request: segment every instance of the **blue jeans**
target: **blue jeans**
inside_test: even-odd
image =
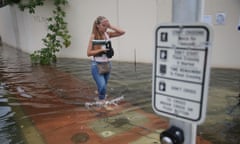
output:
[[[104,74],[99,74],[97,66],[97,62],[96,61],[92,61],[91,64],[91,70],[93,78],[95,81],[97,86],[99,98],[101,100],[105,99],[106,94],[107,90],[107,85],[110,75],[110,73]],[[110,63],[110,69],[111,67],[111,61]]]

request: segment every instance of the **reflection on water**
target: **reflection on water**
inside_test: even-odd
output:
[[[240,136],[239,138],[240,132],[240,70],[224,69],[213,69],[211,73],[211,80],[210,84],[208,105],[207,116],[205,123],[201,126],[200,125],[199,131],[202,132],[203,136],[210,140],[215,144],[219,143],[230,144],[240,144]]]
[[[70,89],[68,92],[58,87],[67,87],[69,83],[58,83],[66,78],[66,74],[62,73],[56,73],[55,69],[63,71],[72,75],[81,81],[85,81],[88,85],[83,86],[80,91],[88,91],[92,93],[91,88],[95,86],[94,82],[90,73],[90,60],[60,58],[56,65],[49,67],[45,66],[39,67],[32,67],[30,63],[28,55],[17,50],[7,47],[0,47],[0,80],[1,84],[0,91],[0,141],[7,144],[14,143],[30,143],[25,141],[25,138],[34,137],[31,142],[44,143],[36,128],[32,127],[32,121],[46,121],[55,118],[56,115],[64,115],[65,113],[76,112],[85,113],[80,107],[73,108],[72,105],[84,106],[82,102],[90,97],[83,94],[79,93],[79,89]],[[211,77],[207,115],[206,121],[198,129],[198,134],[215,144],[240,144],[240,106],[238,105],[239,99],[237,98],[239,91],[240,70],[218,69],[212,69],[211,73]],[[152,66],[148,64],[137,63],[135,66],[133,63],[113,62],[113,68],[108,88],[108,95],[113,96],[119,96],[124,95],[126,100],[134,106],[139,107],[147,112],[152,113],[151,102],[151,90]],[[77,134],[71,137],[75,141],[85,140],[86,136],[83,137],[82,134]],[[61,103],[68,104],[67,108],[58,105]],[[24,113],[20,108],[31,109]],[[52,134],[53,132],[47,130],[46,134]],[[21,129],[23,134],[19,133]],[[71,95],[68,94],[70,90]],[[54,97],[56,94],[58,98]]]
[[[152,109],[149,104],[151,104],[151,87],[152,83],[151,80],[152,72],[152,68],[150,64],[140,64],[134,65],[133,63],[113,62],[113,66],[108,87],[108,95],[116,96],[127,95],[125,98],[129,101],[134,105],[136,105],[140,106],[146,110],[147,110],[151,111]],[[56,66],[57,69],[70,73],[79,78],[87,81],[93,86],[95,86],[94,82],[91,75],[90,68],[90,62],[89,60],[79,59],[59,59],[59,60]]]
[[[209,140],[214,144],[230,144],[240,144],[240,96],[240,70],[228,69],[211,69],[211,78],[209,92],[208,106],[207,115],[205,123],[199,126],[198,130],[198,134]],[[110,91],[113,95],[126,94],[128,99],[133,105],[137,105],[148,112],[152,112],[151,101],[151,86],[152,68],[150,64],[139,64],[135,65],[131,63],[113,62],[113,69],[109,86]],[[88,64],[86,67],[87,60],[71,59],[60,59],[57,68],[70,73],[82,79],[82,75],[87,75],[86,80],[91,81],[91,76],[89,73]]]
[[[13,112],[11,107],[8,104],[8,100],[6,88],[4,83],[0,83],[0,140],[2,144],[23,144],[24,142],[24,141],[21,137],[20,129],[14,120],[14,118],[15,112]]]

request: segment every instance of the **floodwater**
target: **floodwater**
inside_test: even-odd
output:
[[[90,60],[61,58],[55,65],[49,66],[32,66],[29,59],[29,55],[10,47],[4,46],[0,48],[0,140],[2,144],[26,144],[31,142],[35,144],[54,143],[54,138],[45,138],[50,135],[56,139],[61,139],[61,135],[57,137],[53,134],[60,130],[63,135],[65,129],[69,128],[73,129],[82,123],[78,122],[67,124],[63,122],[57,125],[57,121],[48,125],[42,123],[52,120],[59,120],[58,116],[68,114],[65,118],[69,120],[74,117],[83,118],[79,115],[85,113],[89,110],[84,107],[84,102],[91,100],[94,96],[95,85],[90,73]],[[240,92],[240,70],[230,69],[211,69],[211,75],[207,113],[206,119],[204,123],[198,126],[197,134],[207,140],[214,144],[240,144],[240,100],[239,96]],[[135,125],[141,124],[148,119],[142,115],[138,115],[136,109],[140,109],[147,113],[153,114],[151,104],[152,67],[151,64],[133,63],[113,62],[113,68],[108,88],[108,95],[113,97],[124,96],[125,100],[131,104],[128,115],[142,118],[141,121],[136,121]],[[111,129],[118,133],[120,127],[126,123],[130,123],[128,119],[123,119],[123,117],[112,117],[104,121],[98,120],[103,126],[107,120],[115,127]],[[72,143],[86,143],[91,136],[86,133],[77,133],[71,137]],[[70,86],[69,83],[78,82],[82,84],[81,88]],[[102,129],[96,128],[97,122],[91,122],[91,126],[96,132]],[[66,77],[70,77],[73,81],[64,81]],[[103,113],[99,113],[88,117],[93,118]],[[154,139],[152,143],[157,144],[158,139]],[[58,105],[64,103],[64,108]],[[151,127],[145,127],[145,129],[151,130]],[[129,125],[123,128],[128,129]],[[84,120],[89,123],[89,119]],[[104,134],[110,135],[110,132]],[[146,137],[150,139],[154,138]]]

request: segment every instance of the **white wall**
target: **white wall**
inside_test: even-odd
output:
[[[1,17],[0,26],[0,35],[2,36],[3,42],[10,45],[14,47],[20,48],[24,51],[30,53],[34,52],[33,51],[43,47],[42,38],[44,38],[47,33],[47,23],[46,19],[51,13],[51,8],[52,6],[49,2],[50,6],[45,6],[36,9],[36,14],[28,14],[30,13],[27,11],[21,12],[16,5],[14,6],[7,6],[3,8],[0,9],[0,19]]]
[[[212,24],[214,32],[214,39],[212,55],[212,65],[216,67],[238,68],[239,70],[240,66],[240,31],[237,30],[237,25],[239,24],[240,14],[240,0],[207,0],[205,6],[205,14],[208,15],[212,16]],[[217,13],[224,13],[226,16],[225,24],[221,25],[217,25],[215,18]]]
[[[107,17],[111,23],[117,25],[126,30],[126,34],[119,38],[113,39],[113,46],[115,50],[115,55],[113,60],[134,62],[134,56],[136,53],[136,61],[151,63],[153,58],[154,38],[154,33],[156,26],[160,23],[167,23],[171,22],[172,8],[172,0],[86,0],[70,0],[68,5],[65,8],[67,15],[66,19],[68,23],[68,27],[72,37],[72,44],[70,48],[64,49],[58,54],[60,57],[81,58],[87,58],[86,53],[89,38],[92,28],[93,22],[97,16],[102,15]],[[212,66],[215,67],[236,68],[240,68],[239,56],[240,52],[239,44],[240,46],[240,32],[236,30],[240,17],[240,0],[206,0],[204,14],[212,17],[212,24],[214,31],[213,53],[212,60]],[[0,9],[0,33],[4,42],[15,47],[19,47],[26,52],[31,53],[35,50],[39,49],[43,46],[41,38],[44,38],[47,32],[47,23],[46,18],[53,13],[52,12],[53,5],[48,1],[48,5],[41,7],[37,7],[36,14],[30,15],[28,11],[24,12],[19,11],[17,7],[5,7]],[[224,25],[216,25],[215,20],[215,15],[219,12],[224,12],[226,15],[226,20]]]
[[[139,62],[150,62],[152,61],[154,42],[154,30],[157,24],[157,21],[161,22],[162,21],[157,19],[162,15],[171,9],[171,1],[167,0],[162,0],[164,6],[160,4],[160,0],[100,0],[102,1],[94,0],[81,0],[81,2],[78,0],[71,0],[66,8],[67,12],[67,21],[69,21],[69,29],[72,36],[72,43],[71,48],[61,51],[60,56],[66,57],[87,58],[86,54],[88,42],[92,27],[93,22],[97,16],[102,15],[108,18],[112,24],[117,25],[124,29],[127,33],[123,36],[118,38],[113,39],[113,46],[115,51],[115,55],[113,60],[126,61],[135,61],[134,56],[136,53],[136,60]],[[161,19],[166,19],[170,20],[169,14],[167,14]],[[162,6],[166,11],[162,10],[160,11],[158,6]],[[161,14],[157,12],[162,12]]]
[[[108,18],[113,24],[117,24],[118,19],[117,14],[117,1],[115,0],[100,0],[102,1],[94,0],[69,0],[69,4],[66,8],[67,14],[68,27],[70,32],[72,36],[72,43],[70,48],[64,49],[60,52],[60,56],[65,57],[83,58],[87,58],[87,48],[90,35],[90,34],[92,30],[92,26],[93,22],[97,16],[102,15]]]
[[[7,5],[6,7],[0,8],[0,36],[2,37],[2,41],[6,43],[10,44],[15,47],[17,46],[16,42],[15,31],[17,30],[15,26],[14,28],[13,22],[12,19],[13,21],[12,13]]]

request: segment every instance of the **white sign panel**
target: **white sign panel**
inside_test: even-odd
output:
[[[155,38],[155,54],[153,68],[153,90],[152,99],[153,109],[157,114],[193,123],[201,123],[205,119],[207,102],[208,88],[210,68],[210,60],[211,50],[210,46],[211,40],[211,29],[205,24],[198,24],[194,25],[161,25],[156,29]]]

